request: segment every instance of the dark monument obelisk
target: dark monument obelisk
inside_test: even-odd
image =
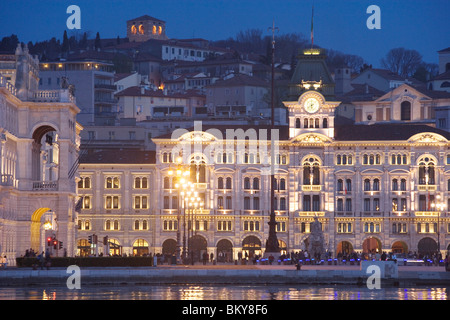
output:
[[[270,185],[271,189],[270,200],[270,219],[268,223],[269,227],[269,233],[268,238],[266,242],[266,247],[264,257],[267,258],[272,255],[276,260],[280,254],[280,249],[279,244],[276,233],[276,225],[274,205],[275,197],[274,193],[275,185],[275,171],[274,167],[275,161],[275,154],[274,156],[275,146],[274,148],[275,141],[273,141],[273,134],[275,126],[274,99],[274,58],[275,42],[274,35],[276,30],[278,29],[273,22],[273,26],[268,29],[272,31],[272,77],[271,100],[271,166],[271,181]]]

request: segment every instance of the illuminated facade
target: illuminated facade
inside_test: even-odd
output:
[[[307,97],[320,97],[320,93],[308,91],[296,102],[289,103],[291,127],[277,127],[280,136],[279,149],[276,159],[278,165],[276,196],[278,235],[282,248],[290,252],[306,248],[310,224],[316,216],[322,224],[328,250],[334,253],[347,250],[370,251],[422,252],[439,241],[441,250],[446,250],[450,240],[448,210],[450,171],[450,136],[447,132],[423,125],[410,124],[333,127],[331,110],[337,103],[320,99],[317,112],[305,111]],[[184,150],[185,164],[196,173],[191,176],[198,180],[197,190],[205,208],[195,211],[196,236],[203,249],[218,255],[236,258],[240,251],[260,252],[268,235],[269,195],[269,176],[263,172],[263,160],[260,147],[267,153],[267,141],[257,137],[255,153],[250,152],[251,144],[237,139],[229,151],[218,133],[225,135],[225,129],[242,130],[248,135],[268,127],[211,126],[198,131],[187,131],[176,139],[169,135],[154,139],[157,149],[150,162],[121,159],[120,153],[101,158],[97,163],[84,162],[80,169],[80,176],[88,184],[79,184],[79,195],[85,196],[85,206],[80,215],[79,241],[92,233],[111,238],[120,246],[123,253],[132,254],[138,250],[155,253],[171,252],[175,247],[177,229],[184,230],[178,216],[189,219],[191,211],[180,209],[180,196],[173,177],[168,173],[178,167],[174,160]],[[139,242],[148,244],[145,250],[139,247]],[[191,148],[197,152],[186,153]],[[144,152],[136,152],[136,158]]]
[[[275,193],[277,234],[282,250],[288,252],[307,249],[310,226],[316,216],[321,223],[327,250],[335,256],[339,252],[386,252],[430,254],[439,249],[444,253],[450,242],[450,218],[448,214],[450,193],[450,133],[425,124],[410,121],[368,124],[342,125],[335,123],[334,112],[340,103],[331,98],[332,85],[326,83],[326,77],[317,75],[317,79],[297,82],[290,87],[296,98],[284,102],[289,114],[289,126],[276,126],[273,132],[269,126],[234,126],[218,125],[202,126],[198,122],[189,130],[181,129],[153,139],[156,146],[156,153],[137,152],[133,154],[116,153],[114,157],[99,153],[85,159],[80,167],[80,178],[89,184],[79,183],[79,195],[89,199],[79,215],[78,253],[88,252],[87,236],[94,233],[101,238],[108,236],[116,253],[136,254],[149,253],[184,253],[191,249],[197,259],[204,252],[212,253],[220,261],[232,261],[241,255],[262,254],[269,230],[270,182],[271,136],[276,142],[274,157],[276,184]],[[191,206],[187,191],[182,189],[181,177],[194,184],[197,207]],[[411,92],[402,90],[395,99],[409,99]],[[392,103],[392,114],[401,113],[401,103]],[[173,172],[190,169],[189,176],[177,177]],[[107,250],[99,243],[101,252]],[[323,59],[318,56],[307,59]]]
[[[70,255],[75,249],[74,243],[76,228],[76,216],[74,208],[76,197],[76,163],[80,144],[79,133],[83,128],[76,122],[76,115],[80,111],[68,89],[50,90],[37,90],[38,82],[38,60],[30,56],[26,47],[19,45],[14,55],[18,62],[14,77],[6,77],[0,74],[0,254],[7,257],[8,265],[15,265],[15,258],[24,255],[26,251],[32,249],[39,254],[48,248],[54,256],[61,256],[66,252]],[[55,238],[58,242],[57,249],[47,246],[46,237]]]

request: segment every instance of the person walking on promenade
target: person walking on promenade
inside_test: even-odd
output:
[[[39,267],[40,265],[40,267],[42,271],[44,266],[45,260],[44,262],[45,256],[44,251],[42,251],[42,253],[37,256]]]
[[[45,264],[48,271],[50,268],[51,262],[51,258],[49,250],[47,249],[45,253]]]

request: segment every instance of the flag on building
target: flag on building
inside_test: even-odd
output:
[[[314,9],[314,5],[312,8],[312,13],[311,28],[311,47],[313,47],[314,38],[313,23]]]

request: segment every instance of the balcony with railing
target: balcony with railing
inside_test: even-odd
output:
[[[112,84],[101,84],[97,83],[99,84],[94,84],[94,88],[97,89],[104,89],[110,91],[108,90],[115,91],[117,90],[117,86]]]
[[[0,185],[3,186],[7,186],[7,187],[15,185],[14,184],[14,182],[13,175],[7,174],[3,174],[1,175],[0,176]]]
[[[1,75],[0,76],[0,87],[3,87],[7,89],[12,95],[16,96],[17,94],[17,90],[14,85],[7,80],[7,78]]]
[[[442,212],[436,211],[416,211],[415,214],[416,217],[435,217],[442,216]]]
[[[375,211],[365,211],[361,212],[361,216],[364,217],[379,217],[384,216],[384,212],[377,210],[373,210]]]
[[[56,181],[33,181],[32,184],[32,190],[35,191],[57,191],[58,189],[58,182]]]
[[[58,90],[39,90],[33,93],[31,100],[35,102],[54,102],[71,103],[75,103],[75,98],[70,92],[68,89],[60,89]]]
[[[436,191],[437,189],[437,185],[425,184],[421,184],[417,185],[417,190],[420,191]]]
[[[302,185],[302,191],[309,192],[307,191],[316,192],[320,192],[322,190],[322,186],[320,185]]]
[[[320,217],[325,216],[325,211],[298,211],[298,216],[315,217],[315,216]]]

